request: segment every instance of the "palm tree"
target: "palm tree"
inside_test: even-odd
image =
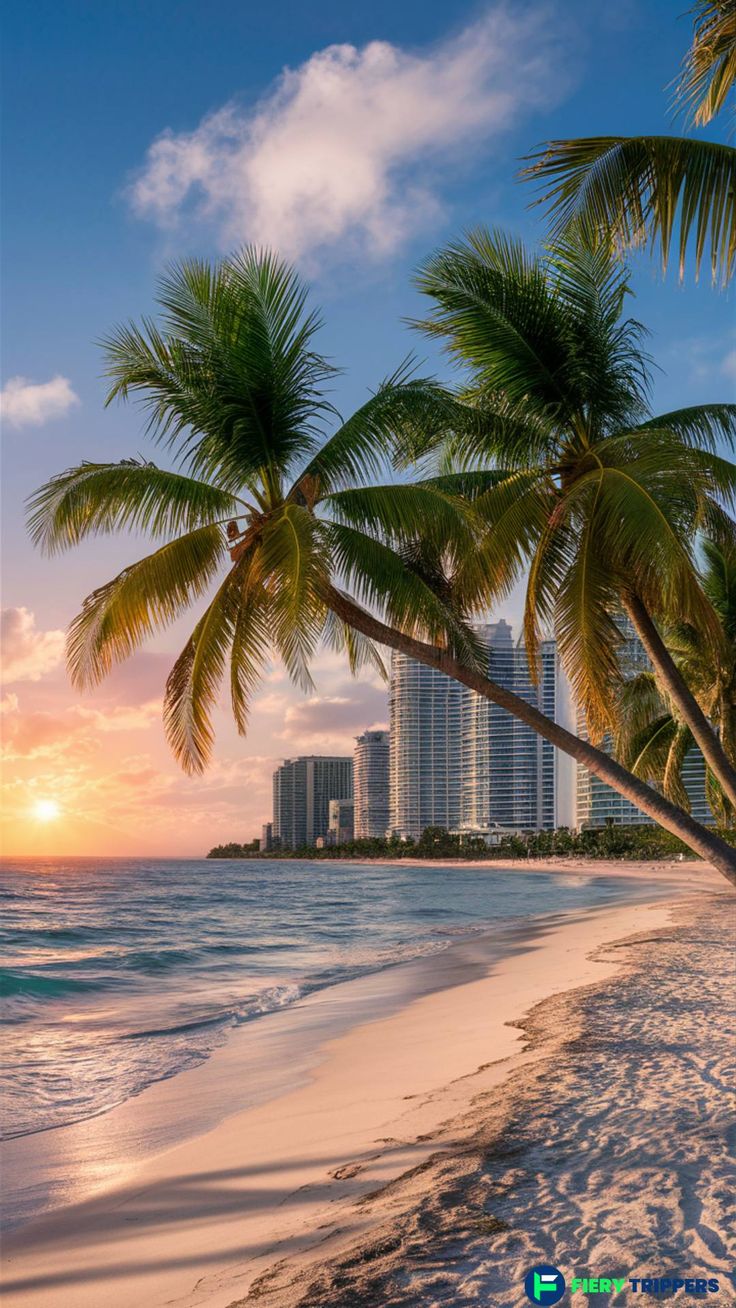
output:
[[[383,486],[378,479],[397,432],[424,431],[429,438],[475,420],[475,415],[432,382],[397,374],[343,422],[325,396],[334,369],[313,347],[319,320],[305,309],[305,290],[292,272],[273,257],[248,250],[213,267],[196,261],[175,266],[162,280],[159,296],[164,321],[119,327],[106,343],[109,401],[140,394],[151,434],[174,452],[179,465],[172,471],[142,460],[81,464],[53,478],[31,498],[29,525],[34,542],[50,553],[71,547],[86,537],[128,529],[142,530],[162,544],[87,597],[68,634],[68,665],[75,686],[93,685],[151,634],[176,620],[197,598],[209,600],[167,681],[164,723],[174,754],[189,773],[203,770],[214,746],[211,713],[227,673],[235,722],[245,733],[250,700],[272,650],[278,651],[294,680],[309,686],[309,660],[321,638],[346,651],[352,666],[377,657],[375,641],[446,673],[510,712],[627,796],[736,883],[736,851],[590,743],[579,739],[485,675],[479,641],[468,625],[473,595],[483,589],[473,566],[476,537],[465,475]]]
[[[701,586],[693,555],[693,542],[708,521],[730,530],[722,505],[736,501],[736,466],[715,452],[719,437],[733,446],[736,435],[736,405],[698,406],[654,417],[648,406],[648,360],[642,349],[642,325],[621,315],[628,288],[626,272],[602,246],[560,245],[537,257],[501,234],[480,230],[428,259],[418,277],[418,287],[434,301],[421,330],[443,342],[449,354],[469,372],[465,398],[479,416],[475,427],[467,425],[447,443],[440,432],[408,441],[410,457],[440,445],[450,466],[478,475],[475,509],[489,530],[472,563],[474,577],[482,560],[486,603],[497,599],[528,572],[525,621],[526,645],[533,665],[542,625],[552,624],[570,679],[594,740],[612,730],[622,634],[614,614],[622,605],[643,642],[663,688],[675,704],[731,802],[736,806],[736,773],[712,727],[667,650],[656,625],[675,614],[701,631],[704,643],[717,649],[721,637],[716,615]]]
[[[679,273],[683,277],[688,247],[693,237],[696,277],[708,245],[713,279],[725,282],[732,276],[736,259],[736,148],[713,141],[673,136],[601,137],[552,141],[529,157],[530,163],[522,175],[548,186],[538,202],[547,204],[555,240],[577,225],[589,236],[608,232],[623,249],[644,244],[659,245],[665,270],[678,224]],[[693,7],[695,30],[678,88],[678,99],[694,126],[706,126],[725,106],[736,77],[736,0],[700,0]]]
[[[718,724],[721,741],[731,763],[736,765],[736,544],[703,541],[704,562],[703,587],[717,613],[723,634],[720,649],[703,640],[700,630],[686,623],[674,623],[667,633],[667,643],[673,657],[710,719]],[[618,702],[615,750],[617,757],[637,775],[655,785],[676,804],[690,810],[690,801],[683,782],[683,766],[695,743],[691,730],[660,692],[652,673],[644,670],[623,684]],[[733,808],[710,769],[706,772],[706,792],[711,809],[722,825],[732,820]]]

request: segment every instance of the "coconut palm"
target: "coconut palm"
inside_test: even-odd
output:
[[[736,764],[736,543],[707,540],[703,542],[704,561],[703,587],[717,613],[723,633],[720,649],[703,640],[701,632],[690,624],[674,622],[667,632],[667,644],[675,661],[710,719],[717,723],[724,750],[732,764]],[[616,711],[616,756],[636,774],[660,788],[673,802],[689,810],[690,802],[683,780],[684,762],[695,746],[691,730],[660,692],[652,672],[642,671],[623,684]],[[722,825],[733,819],[733,808],[710,769],[706,770],[706,792],[711,809]]]
[[[655,417],[648,404],[649,374],[641,324],[621,316],[628,290],[626,270],[601,246],[557,245],[541,257],[501,234],[480,230],[428,259],[418,276],[418,286],[434,303],[420,329],[442,342],[453,359],[467,370],[464,398],[478,412],[478,425],[458,431],[448,444],[440,432],[407,442],[410,456],[441,446],[451,467],[493,469],[494,484],[479,491],[474,506],[489,530],[471,563],[475,577],[482,561],[486,602],[494,602],[527,574],[525,626],[527,649],[534,663],[542,626],[552,624],[563,660],[594,740],[613,729],[622,632],[615,611],[623,607],[643,642],[662,687],[675,704],[731,802],[736,805],[736,774],[711,726],[668,651],[656,625],[675,615],[699,630],[707,645],[719,648],[720,630],[715,613],[701,585],[692,550],[699,531],[708,521],[729,527],[723,508],[736,500],[736,466],[716,452],[716,442],[736,440],[736,405],[698,406]]]
[[[552,141],[529,157],[530,163],[522,175],[546,186],[539,202],[547,204],[555,239],[576,225],[589,235],[610,232],[617,244],[625,248],[644,244],[659,245],[665,270],[678,226],[679,275],[683,277],[687,251],[692,242],[696,276],[708,246],[713,280],[727,281],[732,275],[736,258],[736,148],[719,142],[667,135],[632,137],[610,136]],[[736,0],[699,0],[694,6],[695,32],[678,87],[678,101],[695,126],[706,126],[725,106],[736,77]]]
[[[163,277],[159,294],[163,322],[120,327],[106,343],[109,400],[139,395],[148,416],[148,432],[175,455],[175,471],[142,460],[81,464],[51,479],[31,500],[29,525],[34,542],[50,553],[70,547],[87,537],[126,529],[145,531],[158,547],[89,595],[68,633],[68,665],[75,686],[93,685],[152,634],[176,620],[194,601],[208,601],[167,681],[164,709],[165,730],[175,755],[189,773],[203,770],[213,750],[212,711],[226,676],[236,723],[245,732],[250,702],[265,664],[276,650],[295,681],[310,686],[309,660],[322,638],[345,650],[353,666],[376,657],[376,641],[438,669],[505,708],[630,798],[736,882],[736,852],[615,761],[486,677],[477,638],[467,624],[481,583],[474,569],[476,526],[469,505],[478,477],[425,478],[412,484],[380,484],[381,471],[397,431],[434,435],[477,422],[477,415],[431,382],[401,374],[389,379],[349,419],[341,421],[325,394],[334,369],[314,348],[318,319],[306,310],[304,289],[291,271],[271,256],[247,251],[217,265],[186,261]]]
[[[686,55],[677,89],[678,99],[695,126],[707,126],[725,106],[736,77],[736,3],[732,0],[697,0],[691,10],[694,16],[694,31],[692,44]]]

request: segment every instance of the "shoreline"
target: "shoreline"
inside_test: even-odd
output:
[[[91,1308],[103,1301],[112,1308],[153,1308],[170,1301],[224,1308],[243,1296],[278,1256],[324,1243],[336,1221],[355,1240],[371,1227],[359,1200],[430,1160],[447,1121],[460,1118],[478,1094],[498,1093],[512,1071],[530,1060],[519,1025],[527,1012],[550,998],[616,975],[621,960],[595,961],[590,954],[647,923],[654,930],[667,925],[673,906],[691,886],[687,872],[671,882],[668,898],[579,911],[548,925],[495,960],[476,951],[475,974],[468,970],[452,984],[407,998],[394,1010],[353,1025],[325,1043],[301,1070],[299,1083],[272,1098],[224,1118],[210,1129],[147,1159],[131,1160],[130,1175],[91,1199],[34,1222],[6,1240],[6,1304],[35,1308],[52,1300],[60,1308]],[[170,1107],[183,1102],[201,1068],[169,1082]],[[384,972],[344,985],[362,987],[367,999]],[[231,1074],[242,1076],[234,1038],[227,1047]],[[436,970],[438,957],[447,960],[454,946],[424,964]],[[607,875],[596,866],[587,875]]]
[[[423,858],[419,856],[391,857],[342,857],[336,858],[282,857],[272,854],[260,860],[264,862],[298,862],[333,863],[350,866],[400,866],[429,868],[477,868],[481,870],[559,873],[574,872],[583,877],[610,876],[627,876],[638,879],[645,875],[653,875],[662,879],[719,885],[725,884],[725,879],[709,864],[697,858],[592,858],[586,855],[547,855],[535,857],[473,858],[451,857]],[[206,861],[233,863],[258,861],[258,855],[252,857],[211,859],[206,855]]]

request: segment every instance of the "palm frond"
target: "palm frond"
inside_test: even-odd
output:
[[[726,637],[736,646],[736,541],[729,544],[706,538],[701,543],[704,560],[704,566],[702,572],[702,582],[704,591],[717,614]]]
[[[460,498],[447,493],[428,481],[418,483],[397,483],[380,486],[360,487],[335,493],[326,497],[323,507],[336,519],[394,545],[421,539],[446,551],[449,556],[462,559],[474,546],[476,534],[468,505]]]
[[[388,682],[389,678],[388,668],[375,643],[361,633],[356,631],[336,616],[333,612],[329,611],[326,618],[323,637],[327,645],[335,651],[346,655],[351,674],[356,677],[364,667],[371,667],[381,678],[384,682]]]
[[[296,274],[274,256],[247,249],[211,269],[200,261],[186,261],[170,268],[159,285],[159,302],[164,310],[164,331],[151,321],[117,328],[104,343],[111,386],[106,402],[138,392],[148,415],[151,435],[175,447],[195,475],[214,480],[228,492],[236,492],[266,467],[284,473],[315,449],[324,434],[324,419],[335,411],[324,395],[324,385],[335,369],[312,349],[312,339],[319,325],[318,316],[305,310],[306,291]]]
[[[307,692],[315,688],[308,666],[324,629],[325,609],[321,596],[328,573],[328,559],[324,546],[324,532],[321,524],[304,508],[293,503],[288,503],[266,523],[262,534],[261,553],[264,584],[270,596],[273,643],[278,650],[292,679]]]
[[[429,317],[414,324],[428,336],[441,340],[452,359],[470,369],[470,385],[476,392],[501,392],[511,404],[524,401],[540,415],[552,413],[569,417],[579,405],[577,362],[572,346],[572,325],[569,311],[550,286],[544,260],[528,253],[522,243],[513,241],[501,232],[479,229],[469,234],[464,242],[453,243],[424,262],[415,279],[416,287],[434,301]]]
[[[458,567],[458,579],[464,594],[475,597],[472,607],[491,604],[505,598],[529,565],[535,549],[559,503],[559,495],[544,469],[533,468],[513,472],[503,477],[487,491],[476,498],[473,507],[480,534],[475,548]]]
[[[591,488],[582,528],[554,596],[554,627],[561,660],[571,683],[575,702],[583,712],[592,741],[598,743],[613,726],[615,698],[622,681],[619,653],[622,643],[622,634],[614,618],[618,601],[617,587],[603,545],[597,515],[600,488]]]
[[[352,592],[358,602],[383,614],[388,622],[406,634],[417,634],[445,648],[449,648],[474,664],[483,660],[477,638],[460,613],[421,574],[421,570],[412,568],[392,549],[378,540],[342,523],[334,522],[325,525],[336,575]]]
[[[116,577],[90,594],[70,626],[67,641],[67,663],[72,682],[76,687],[94,686],[102,680],[114,663],[124,660],[149,636],[171,624],[195,600],[206,592],[224,557],[225,543],[221,530],[215,526],[205,526],[167,543],[154,553],[127,567]]]
[[[705,126],[723,109],[736,79],[736,6],[733,0],[696,0],[691,11],[695,15],[693,41],[683,63],[683,69],[677,88],[677,97],[695,126]]]
[[[236,584],[239,591],[237,610],[233,628],[230,658],[230,686],[232,711],[239,734],[246,735],[251,700],[260,682],[273,642],[270,598],[262,582],[262,567],[259,548],[255,547],[250,550],[243,570],[238,573]]]
[[[648,734],[652,723],[672,716],[665,703],[654,673],[650,670],[640,670],[622,683],[617,700],[613,738],[615,756],[630,770],[634,767],[641,749],[640,738],[642,733]]]
[[[523,175],[547,187],[537,202],[546,205],[554,239],[577,228],[591,241],[609,237],[622,249],[645,245],[659,246],[665,271],[674,241],[675,226],[679,224],[678,252],[680,277],[684,276],[686,257],[692,243],[696,277],[708,247],[713,280],[729,281],[736,261],[736,149],[719,143],[666,136],[604,137],[552,141],[531,156]]]
[[[573,313],[575,346],[580,374],[579,384],[584,395],[588,429],[595,434],[623,425],[629,425],[644,417],[648,411],[648,398],[651,387],[650,356],[642,349],[647,330],[635,319],[622,317],[626,297],[631,294],[629,270],[613,254],[608,243],[585,241],[578,232],[573,239],[559,239],[548,247],[547,260],[553,290]]]
[[[688,727],[684,724],[678,724],[668,754],[662,780],[662,789],[667,798],[689,813],[691,806],[690,799],[683,780],[683,768],[687,755],[695,746],[694,739]]]
[[[211,484],[157,467],[149,462],[130,459],[110,464],[85,462],[53,477],[29,498],[28,530],[34,543],[46,554],[53,555],[77,544],[90,535],[108,534],[124,529],[145,531],[153,539],[175,535],[241,515],[246,507],[241,500]]]
[[[466,394],[466,409],[471,415],[456,426],[451,434],[435,447],[420,441],[414,449],[414,457],[419,457],[427,451],[440,449],[441,457],[436,469],[439,473],[481,471],[489,468],[525,469],[536,463],[547,461],[558,447],[562,428],[551,411],[540,413],[524,399],[511,402],[505,394],[481,392],[470,388]]]
[[[645,433],[652,430],[674,433],[680,441],[690,446],[716,451],[721,441],[731,449],[736,448],[736,404],[722,403],[687,407],[647,419],[636,427],[634,431]]]
[[[571,563],[574,559],[578,548],[578,534],[563,516],[553,512],[539,532],[535,547],[530,549],[531,561],[527,580],[523,619],[526,651],[530,672],[536,684],[539,665],[539,651],[544,632],[553,626],[557,597]]]
[[[169,674],[164,702],[164,727],[172,752],[188,774],[193,775],[203,772],[211,756],[214,737],[212,710],[216,705],[240,609],[241,585],[252,562],[247,554],[233,566],[195,628]]]
[[[362,485],[384,475],[388,464],[395,459],[397,449],[426,449],[443,439],[462,422],[471,420],[468,412],[451,393],[431,379],[411,377],[412,365],[407,362],[381,384],[377,391],[340,426],[313,457],[298,476],[294,493],[314,482],[319,497],[339,489]]]
[[[456,471],[450,471],[422,479],[414,484],[418,486],[431,488],[451,497],[459,497],[471,504],[511,476],[510,469],[489,469],[473,468]]]
[[[674,470],[661,468],[657,460],[642,458],[619,467],[606,466],[582,476],[566,496],[566,513],[590,513],[590,495],[595,496],[597,548],[605,555],[612,584],[624,589],[634,578],[637,592],[652,614],[665,617],[676,612],[684,621],[694,622],[715,645],[720,639],[716,619],[700,585],[693,552],[700,513],[698,486],[685,482]]]

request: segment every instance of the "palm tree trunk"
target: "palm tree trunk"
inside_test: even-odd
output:
[[[326,586],[323,596],[328,607],[344,622],[369,638],[441,672],[505,709],[555,746],[571,756],[686,844],[697,854],[714,865],[732,885],[736,886],[736,851],[713,832],[700,825],[688,814],[671,803],[651,787],[634,776],[608,755],[575,736],[517,695],[493,682],[481,673],[464,665],[449,652],[397,631],[369,613],[333,586]]]
[[[719,739],[680,673],[645,606],[638,596],[630,593],[623,596],[623,602],[627,613],[638,634],[662,687],[677,708],[682,718],[689,728],[706,762],[733,806],[736,808],[736,772],[729,761]]]

